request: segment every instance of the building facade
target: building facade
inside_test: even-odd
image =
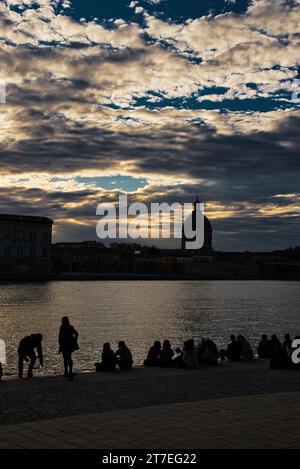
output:
[[[82,242],[63,242],[57,243],[52,246],[52,252],[55,272],[60,273],[90,273],[118,271],[120,269],[121,257],[120,255],[105,247],[102,242],[90,241],[84,241]]]
[[[3,277],[10,275],[26,275],[49,274],[52,269],[51,247],[52,237],[52,228],[53,220],[45,217],[10,215],[0,214],[0,276]]]

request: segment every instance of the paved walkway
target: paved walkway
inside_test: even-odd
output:
[[[267,361],[254,360],[248,363],[232,363],[222,362],[216,367],[206,367],[196,370],[135,368],[129,372],[95,373],[86,373],[77,375],[75,380],[71,383],[63,377],[37,377],[32,380],[6,380],[0,383],[0,425],[8,425],[95,413],[182,403],[197,401],[243,396],[289,392],[300,392],[299,371],[291,370],[270,370]]]
[[[212,448],[300,448],[300,392],[290,392],[249,396],[233,397],[147,407],[127,410],[119,410],[53,419],[0,427],[0,448],[119,448],[123,449],[144,448],[166,449],[195,448],[199,449]]]

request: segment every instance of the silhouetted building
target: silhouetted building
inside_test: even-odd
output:
[[[45,217],[13,215],[10,215],[0,214],[0,275],[3,276],[11,275],[50,274],[52,267],[51,251],[52,229],[53,220]]]
[[[118,245],[117,243],[113,244],[110,248],[106,247],[103,243],[95,241],[85,241],[81,242],[61,242],[53,245],[52,250],[55,272],[76,273],[119,272],[128,271],[131,260],[131,256],[133,252],[129,245],[122,244]]]
[[[193,211],[184,222],[182,230],[182,237],[181,248],[186,251],[186,243],[191,241],[195,241],[196,237],[195,236],[191,238],[187,238],[184,231],[184,227],[187,222],[189,223],[191,222],[192,229],[195,233],[196,229],[196,222],[197,210],[199,210],[196,205],[200,203],[199,202],[198,197],[194,203]],[[212,251],[212,226],[208,218],[204,215],[204,241],[203,246],[199,249],[192,250],[194,251],[208,252]]]

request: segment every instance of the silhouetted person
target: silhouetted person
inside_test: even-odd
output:
[[[173,365],[174,350],[172,348],[169,340],[165,340],[163,343],[163,345],[160,354],[160,362],[161,366],[170,367],[174,366]]]
[[[180,355],[174,359],[174,361],[177,367],[192,369],[195,369],[199,367],[199,364],[197,351],[194,345],[194,339],[190,339],[186,341],[185,340],[183,350],[182,352],[179,348],[175,350],[180,354]]]
[[[198,359],[200,363],[200,364],[207,365],[216,365],[218,364],[219,352],[215,342],[210,339],[203,339],[201,343],[201,345],[200,349],[198,346]]]
[[[117,360],[117,364],[121,370],[129,370],[132,368],[133,362],[131,351],[129,350],[124,341],[119,341],[118,346],[118,348],[115,354]]]
[[[290,334],[285,334],[284,336],[283,349],[289,361],[291,359],[292,347],[292,340],[290,336]]]
[[[227,347],[226,351],[222,350],[220,352],[221,359],[224,360],[227,358],[231,361],[240,361],[242,357],[242,348],[241,343],[237,341],[235,335],[231,335],[230,338],[231,341]]]
[[[261,339],[258,346],[257,351],[259,358],[261,358],[266,359],[270,357],[270,353],[272,346],[271,341],[269,341],[267,336],[266,334],[262,334]]]
[[[28,378],[33,378],[33,371],[36,360],[35,348],[36,349],[39,357],[40,366],[43,367],[43,362],[42,341],[43,339],[42,334],[38,333],[36,334],[32,334],[23,338],[20,342],[18,349],[19,360],[18,364],[19,372],[19,377],[22,378],[23,376],[23,369],[24,361],[30,361],[28,372]]]
[[[286,355],[283,349],[283,347],[276,335],[272,335],[271,340],[272,348],[271,346],[270,359],[270,363],[269,365],[271,369],[284,369],[288,368],[288,360]]]
[[[242,359],[245,361],[250,361],[254,359],[254,356],[252,348],[250,344],[245,338],[244,336],[240,335],[238,337],[238,341],[241,345],[242,349]]]
[[[198,345],[197,353],[199,362],[200,362],[202,357],[206,350],[207,346],[207,340],[206,338],[202,338],[201,342]]]
[[[61,325],[59,333],[59,353],[62,353],[64,362],[64,377],[69,377],[70,381],[74,378],[73,367],[72,354],[74,351],[79,349],[77,340],[79,335],[75,328],[70,324],[68,317],[62,317]]]
[[[101,363],[95,363],[96,369],[96,371],[114,371],[117,364],[117,359],[114,352],[111,348],[109,343],[104,343],[103,348],[102,355],[102,359]]]
[[[160,341],[155,341],[153,345],[150,348],[146,359],[144,362],[144,366],[154,367],[156,366],[160,366],[161,362],[160,358],[161,356],[161,345]]]

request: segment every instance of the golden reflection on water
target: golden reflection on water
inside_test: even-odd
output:
[[[225,281],[87,281],[85,282],[55,282],[0,285],[0,339],[6,340],[8,361],[5,371],[16,373],[16,352],[19,341],[25,335],[35,332],[41,332],[44,338],[45,368],[37,372],[50,373],[61,373],[62,367],[61,358],[58,354],[57,338],[61,317],[66,314],[79,332],[80,349],[75,356],[75,368],[80,371],[93,369],[93,364],[100,356],[102,344],[108,340],[114,348],[119,340],[125,340],[133,352],[136,364],[142,363],[148,348],[155,339],[169,338],[174,346],[181,345],[186,338],[193,337],[198,341],[204,336],[214,338],[221,347],[226,344],[231,333],[243,333],[255,347],[262,332],[281,335],[286,332],[300,333],[300,320],[299,313],[300,293],[299,282],[281,282],[263,281],[259,282]]]

